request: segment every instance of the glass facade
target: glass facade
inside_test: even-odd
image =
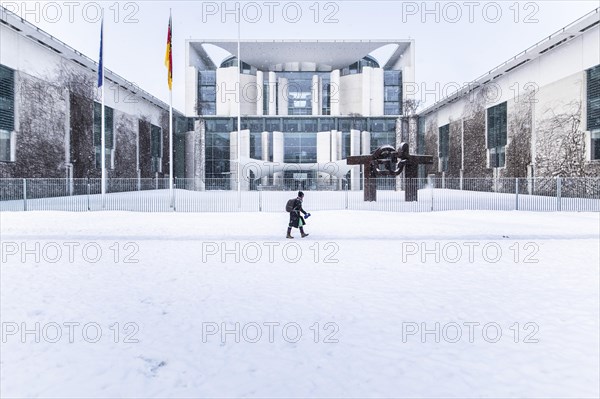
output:
[[[586,71],[587,77],[587,128],[591,133],[591,160],[600,160],[600,64]]]
[[[330,113],[329,87],[330,72],[278,72],[277,76],[288,80],[287,85],[288,115],[312,115],[312,103],[313,75],[319,76],[322,86],[324,90],[323,95],[323,105],[321,111],[326,115]],[[327,92],[324,91],[326,87]],[[323,112],[325,109],[327,113]]]
[[[395,119],[372,119],[370,124],[371,126],[370,133],[371,131],[370,149],[371,153],[381,146],[386,145],[390,145],[396,148],[396,130]]]
[[[396,118],[322,117],[252,117],[241,119],[241,128],[250,130],[250,145],[249,152],[251,158],[261,160],[263,151],[262,132],[268,132],[269,161],[273,162],[273,131],[283,132],[284,163],[303,164],[317,163],[317,132],[336,130],[340,131],[342,144],[341,149],[342,160],[350,156],[350,129],[371,131],[371,140],[370,147],[372,152],[381,145],[396,145],[395,132]],[[230,133],[237,130],[237,117],[231,117],[221,118],[217,117],[205,117],[205,154],[206,162],[205,173],[207,189],[230,189]],[[290,181],[284,183],[290,185],[290,190],[299,187],[308,187],[314,184],[317,177],[316,172],[307,170],[293,170],[288,172]],[[388,183],[383,182],[380,188],[387,188],[392,187],[394,183]],[[294,177],[293,173],[301,173]]]
[[[258,160],[262,160],[262,133],[251,132],[250,135],[250,158],[256,159]]]
[[[316,132],[307,132],[295,133],[289,132],[284,134],[284,163],[317,163],[317,136]]]
[[[384,115],[401,115],[403,110],[402,109],[402,72],[398,70],[384,70]]]
[[[439,170],[443,172],[448,171],[449,149],[449,137],[450,125],[446,123],[446,125],[439,127],[438,147],[440,168]]]
[[[216,70],[198,71],[198,90],[196,111],[198,115],[216,115]]]
[[[162,133],[161,135],[162,130],[159,126],[151,125],[151,155],[152,159],[151,172],[162,172]]]
[[[322,104],[321,115],[331,115],[331,93],[330,74],[326,73],[321,75],[322,97]]]
[[[11,161],[11,134],[14,129],[15,111],[14,102],[15,98],[14,87],[14,72],[13,70],[2,65],[0,65],[0,161]]]
[[[417,147],[415,153],[421,155],[425,153],[425,118],[423,117],[419,117],[418,119],[417,130]]]
[[[112,165],[111,155],[114,148],[113,115],[113,109],[105,105],[105,157],[106,167],[109,169]],[[101,104],[97,102],[94,102],[93,121],[93,135],[95,151],[95,167],[101,170]]]
[[[214,119],[205,119],[205,176],[207,189],[229,189],[230,167],[230,132],[233,131],[233,118],[216,118]]]
[[[236,67],[238,66],[238,62],[237,57],[233,56],[230,56],[221,63],[220,68]],[[242,74],[256,75],[257,69],[243,61],[242,61],[240,67],[241,65],[241,70]]]
[[[505,167],[505,147],[507,143],[507,103],[504,102],[493,107],[487,108],[487,146],[489,153],[489,166],[493,168],[496,167]]]
[[[354,74],[358,74],[362,73],[363,67],[367,67],[378,68],[380,67],[377,61],[373,57],[367,56],[362,59],[341,70],[341,76],[349,75]]]

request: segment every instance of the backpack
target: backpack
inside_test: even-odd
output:
[[[285,212],[292,212],[294,207],[295,198],[291,199],[289,199],[286,204],[285,210],[287,211]]]

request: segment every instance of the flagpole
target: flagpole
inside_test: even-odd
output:
[[[103,40],[103,19],[102,17],[101,28],[101,49],[100,51],[102,59],[101,60],[101,84],[102,82],[101,91],[101,159],[101,195],[102,209],[106,208],[105,207],[106,179],[105,151],[105,96],[104,73],[104,64],[105,66],[103,50],[104,45]]]
[[[172,127],[173,119],[172,96],[172,89],[170,92],[170,99],[169,122],[169,157],[170,161],[169,164],[169,174],[170,178],[169,178],[171,205],[173,207],[174,192],[174,188],[173,183],[174,183],[173,174],[173,165],[174,161],[173,156],[173,125]]]
[[[174,180],[173,175],[173,166],[174,162],[173,155],[173,119],[172,96],[172,85],[170,88],[170,96],[169,119],[169,173],[169,183],[170,191],[171,207],[174,207],[174,189],[173,184]],[[172,26],[171,28],[171,58],[172,56]],[[170,11],[170,22],[172,17],[171,12],[171,8]]]
[[[237,122],[237,177],[238,203],[238,207],[241,208],[241,150],[240,146],[241,142],[241,78],[241,56],[240,51],[241,11],[240,13],[241,8],[238,2],[238,27],[237,48],[238,70],[238,104],[237,111],[238,115]]]

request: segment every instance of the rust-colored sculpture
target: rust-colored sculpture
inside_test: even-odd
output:
[[[397,151],[393,146],[387,145],[380,147],[370,155],[352,156],[347,158],[347,165],[364,165],[363,179],[364,195],[364,201],[376,201],[376,178],[383,176],[398,176],[404,171],[406,180],[405,201],[417,201],[417,190],[418,164],[433,164],[433,157],[426,155],[409,155],[409,147],[407,143],[401,143]]]

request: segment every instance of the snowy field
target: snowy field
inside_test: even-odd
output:
[[[308,238],[284,239],[288,216],[284,212],[188,213],[84,212],[0,212],[1,253],[0,286],[2,337],[0,356],[0,397],[513,397],[599,397],[599,314],[600,213],[540,213],[520,211],[461,211],[410,213],[343,211],[316,211],[308,221]]]

